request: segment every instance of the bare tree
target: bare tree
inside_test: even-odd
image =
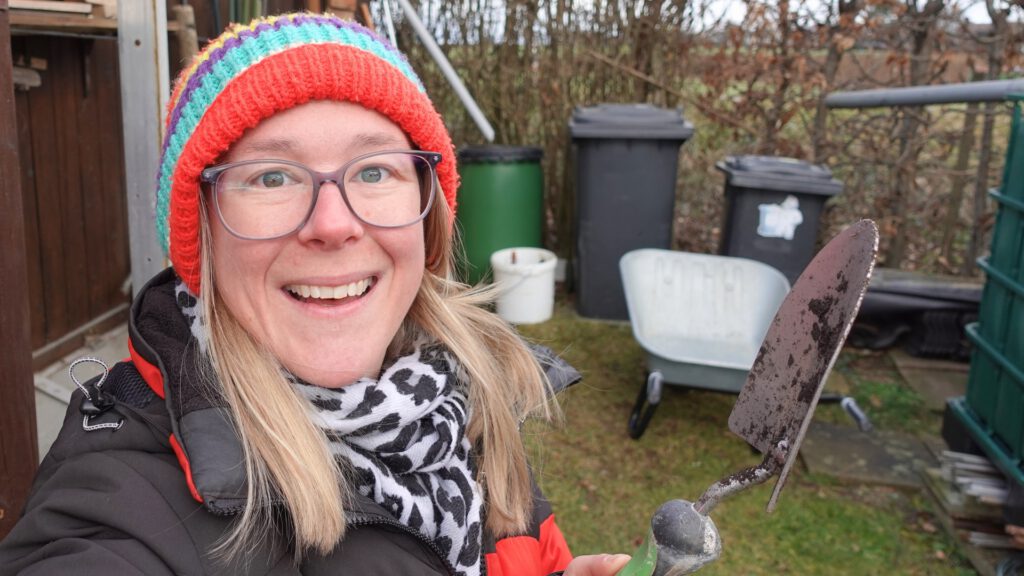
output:
[[[572,144],[567,125],[575,107],[608,102],[647,102],[666,107],[684,106],[686,118],[696,125],[696,141],[682,148],[678,189],[676,246],[695,251],[716,251],[723,206],[721,176],[713,166],[727,155],[757,152],[807,158],[829,165],[845,185],[845,192],[829,202],[823,234],[858,217],[876,217],[883,226],[887,265],[943,269],[961,253],[969,264],[983,247],[987,184],[999,165],[998,122],[1005,122],[1005,106],[993,105],[977,121],[981,151],[974,174],[970,124],[962,106],[931,107],[926,110],[827,111],[822,98],[835,89],[928,84],[951,79],[944,61],[969,56],[988,63],[987,78],[998,77],[1019,43],[1005,17],[1009,10],[1020,12],[1024,1],[995,10],[993,35],[982,38],[949,36],[958,13],[942,0],[832,0],[826,18],[815,17],[808,0],[746,0],[743,24],[733,25],[711,15],[712,0],[413,0],[426,24],[496,130],[498,144],[542,146],[546,213],[545,244],[560,251],[568,248],[574,203]],[[415,65],[459,147],[484,141],[468,114],[399,13],[398,41]],[[958,193],[965,170],[973,172],[974,199],[964,198],[965,213],[948,210]],[[977,228],[965,253],[963,222]],[[937,217],[954,224],[935,227]],[[380,18],[380,3],[372,4]]]
[[[921,141],[917,138],[926,113],[923,108],[901,108],[899,126],[896,136],[899,144],[899,153],[891,200],[889,216],[893,224],[893,233],[885,259],[886,266],[899,267],[905,255],[907,236],[906,221],[908,197],[913,193],[917,162],[921,151]],[[905,10],[902,22],[910,36],[909,65],[909,85],[921,85],[929,83],[932,78],[932,57],[938,18],[945,5],[944,0],[926,0],[923,6],[919,6],[917,0],[905,0]]]
[[[941,228],[942,232],[941,251],[942,258],[948,271],[953,261],[954,241],[960,218],[960,208],[963,203],[968,176],[969,161],[974,149],[977,120],[979,109],[978,103],[969,103],[966,108],[962,134],[958,148],[954,177],[952,181],[950,195],[946,213]]]
[[[966,255],[963,261],[961,272],[966,275],[974,274],[975,270],[975,261],[981,251],[983,238],[982,222],[989,209],[987,197],[992,153],[996,111],[999,105],[995,103],[984,103],[983,123],[978,163],[975,175],[975,183],[972,206],[972,227]],[[1010,6],[1001,9],[996,6],[994,0],[986,0],[985,5],[992,23],[991,35],[981,40],[987,48],[987,70],[984,79],[996,79],[1001,75],[1011,34],[1009,23]]]
[[[825,105],[825,96],[834,89],[837,75],[841,61],[847,50],[853,49],[860,26],[856,21],[864,6],[864,0],[836,0],[836,18],[826,27],[827,35],[824,42],[828,48],[822,68],[822,89],[816,104],[814,122],[812,131],[813,159],[815,163],[823,163],[826,159],[827,128],[828,110]]]

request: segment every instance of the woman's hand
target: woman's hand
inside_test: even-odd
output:
[[[630,556],[622,554],[613,555],[609,554],[602,554],[600,555],[590,555],[580,556],[573,559],[564,571],[562,576],[613,576],[623,568],[630,560]]]

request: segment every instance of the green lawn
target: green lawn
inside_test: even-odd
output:
[[[541,325],[519,327],[523,334],[554,349],[585,374],[583,382],[561,396],[564,425],[552,427],[533,422],[524,428],[539,481],[553,506],[559,523],[575,553],[632,552],[646,532],[651,513],[664,501],[676,498],[695,500],[711,483],[728,474],[761,461],[742,440],[728,431],[727,420],[736,396],[671,387],[641,440],[631,440],[626,433],[626,421],[644,376],[644,357],[627,324],[604,323],[578,318],[569,305],[560,302],[554,319]],[[772,516],[763,511],[771,492],[770,484],[753,488],[720,504],[712,514],[723,538],[723,556],[701,574],[974,574],[939,526],[923,496],[880,487],[841,484],[797,468],[791,476]],[[877,426],[938,434],[939,417],[924,410],[919,399],[903,385],[885,356],[847,350],[838,363],[859,402],[870,411]],[[836,406],[821,407],[819,417],[842,422]]]

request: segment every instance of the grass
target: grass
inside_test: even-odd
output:
[[[841,392],[853,396],[861,407],[870,414],[873,426],[918,435],[937,434],[941,426],[941,416],[929,410],[920,395],[905,383],[887,353],[847,348],[838,358],[834,371],[842,376],[848,388]],[[834,423],[848,422],[847,417],[837,405],[819,407],[817,414],[824,420]]]
[[[726,425],[736,396],[670,386],[645,435],[638,442],[628,438],[625,424],[644,376],[644,355],[627,325],[579,319],[568,304],[561,301],[551,322],[519,328],[528,337],[551,347],[584,373],[584,381],[560,397],[565,422],[556,428],[533,422],[524,429],[540,485],[551,502],[561,527],[574,553],[632,552],[646,532],[652,512],[664,502],[676,498],[695,499],[715,480],[761,460]],[[841,484],[827,477],[811,475],[798,469],[791,475],[776,512],[769,516],[763,511],[771,492],[770,485],[755,487],[719,504],[712,515],[723,539],[723,554],[702,574],[867,574],[950,575],[974,573],[942,532],[922,496],[882,487]],[[899,380],[894,368],[879,355],[845,351],[836,369],[846,375],[853,393],[881,428],[938,432],[938,421]],[[834,407],[825,406],[819,413],[822,417],[839,418]]]

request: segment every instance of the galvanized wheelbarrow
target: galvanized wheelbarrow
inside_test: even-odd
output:
[[[765,334],[729,418],[728,428],[764,456],[761,464],[738,471],[714,483],[695,501],[679,499],[666,502],[653,514],[646,538],[628,563],[616,576],[679,576],[692,573],[716,559],[722,553],[722,542],[710,513],[723,499],[778,476],[766,509],[770,513],[775,509],[781,491],[795,462],[828,375],[848,334],[871,275],[878,244],[877,228],[872,221],[863,220],[848,227],[828,243],[809,264],[781,303]]]
[[[667,384],[738,394],[743,386],[774,316],[790,290],[790,284],[782,273],[767,264],[744,258],[654,249],[640,249],[626,253],[620,260],[620,269],[633,335],[646,353],[647,374],[628,422],[629,435],[636,440],[645,432]],[[825,394],[821,402],[840,402],[864,430],[870,429],[870,423],[851,398]]]

